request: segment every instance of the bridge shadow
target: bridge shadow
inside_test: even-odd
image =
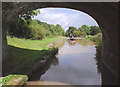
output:
[[[8,60],[4,60],[2,63],[2,72],[3,76],[5,76],[9,74],[24,74],[29,76],[31,80],[37,80],[41,78],[39,77],[47,71],[45,70],[48,70],[51,65],[56,65],[58,64],[58,60],[55,56],[56,52],[54,49],[50,50],[33,50],[22,48],[16,47],[9,45],[8,46],[9,58]],[[37,74],[38,73],[40,74]],[[37,77],[39,78],[36,78]]]
[[[95,57],[97,68],[99,73],[101,73],[101,78],[102,80],[101,87],[105,87],[108,86],[112,87],[114,85],[114,87],[117,87],[118,82],[118,78],[117,80],[116,77],[112,74],[108,72],[110,72],[108,68],[106,66],[105,68],[105,64],[104,66],[101,59],[102,59],[101,53],[101,49],[100,49],[96,47],[96,57]],[[115,84],[113,84],[113,83],[114,83]]]

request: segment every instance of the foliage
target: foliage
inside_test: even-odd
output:
[[[94,42],[95,42],[95,36],[90,35],[86,35],[88,36],[85,36],[85,38],[90,40]]]
[[[30,36],[31,32],[32,32],[27,23],[26,20],[21,19],[17,19],[15,20],[11,23],[10,28],[8,32],[10,36],[13,36],[21,38],[26,38],[26,39],[30,38],[31,34]]]
[[[90,29],[90,27],[86,25],[82,25],[79,29],[78,27],[78,30],[88,35],[90,34],[91,27]]]
[[[49,24],[48,24],[44,22],[42,22],[38,20],[32,20],[32,16],[33,18],[35,14],[36,15],[40,13],[40,11],[38,10],[32,10],[30,11],[29,11],[24,14],[20,15],[18,19],[16,19],[12,22],[9,30],[8,33],[10,36],[14,36],[20,38],[30,39],[35,40],[40,40],[45,38],[46,37],[61,36],[70,36],[70,34],[75,36],[76,37],[83,37],[87,35],[95,35],[99,33],[100,33],[100,28],[97,26],[92,26],[90,27],[86,25],[83,25],[77,29],[76,27],[72,26],[70,26],[68,30],[65,33],[64,30],[61,26],[62,25],[56,24],[57,25]]]
[[[55,55],[56,55],[57,52],[58,54],[58,48],[52,47],[54,48],[50,48],[50,50],[49,48],[50,54]]]
[[[15,76],[13,75],[11,75],[11,74],[7,76],[0,80],[0,81],[2,84],[3,85],[7,83],[9,81]]]
[[[98,33],[100,34],[97,34],[95,38],[95,41],[97,45],[96,49],[97,48],[100,50],[102,49],[102,33]],[[101,52],[102,51],[100,51],[100,52]]]
[[[73,33],[76,29],[77,31],[76,27],[70,26],[68,30],[67,30],[65,35],[68,36],[70,36],[71,33],[73,36]]]
[[[88,35],[90,35],[95,35],[99,33],[100,33],[100,28],[97,26],[92,26],[90,27],[86,25],[82,25],[82,26],[77,29],[78,28],[72,27],[74,26],[68,27],[70,28],[66,31],[65,36],[70,36],[70,34],[74,35],[76,37],[83,37],[87,35],[90,39],[91,36]]]
[[[96,49],[97,55],[96,53],[96,58],[100,58],[101,57],[102,47],[102,33],[98,33],[97,35],[93,36],[92,35],[86,36],[86,39],[90,39],[91,41],[95,42],[97,46],[96,45]]]
[[[40,40],[46,37],[57,36],[64,36],[64,30],[58,23],[56,26],[51,24],[46,24],[48,23],[41,22],[38,20],[31,20],[31,23],[28,25],[26,20],[22,19],[17,19],[15,20],[11,23],[11,24],[10,28],[8,32],[10,36],[14,36],[20,38],[32,39],[36,40]]]
[[[27,20],[33,18],[35,14],[37,17],[37,14],[40,14],[40,10],[38,9],[35,10],[31,10],[26,12],[26,13],[19,15],[19,18]]]
[[[91,27],[90,34],[91,35],[95,35],[99,33],[100,33],[100,29],[99,26],[91,26],[90,29]]]
[[[98,34],[94,36],[90,35],[88,35],[84,38],[89,39],[92,40],[90,41],[96,42],[97,45],[102,43],[102,33],[98,33]]]
[[[30,24],[32,20],[32,18],[35,18],[33,17],[38,15],[36,14],[40,14],[40,10],[38,9],[34,10],[31,10],[26,12],[26,13],[19,15],[19,18],[17,19],[21,19],[26,20],[27,24]]]
[[[39,40],[44,38],[45,36],[45,29],[41,26],[39,24],[38,25],[36,21],[32,21],[31,25],[29,27],[31,30],[32,31],[30,35],[31,35],[31,38],[29,39]]]
[[[57,24],[57,25],[48,24],[44,22],[40,22],[39,20],[33,20],[31,19],[35,16],[34,15],[40,14],[40,10],[38,9],[36,10],[32,10],[20,15],[19,16],[19,17],[12,22],[10,26],[10,28],[8,32],[9,35],[12,36],[20,38],[32,39],[36,40],[40,40],[46,37],[59,36],[64,36],[64,29],[60,26],[62,25]]]
[[[0,85],[2,82],[2,85],[8,84],[6,83],[8,82],[15,77],[19,77],[17,76],[21,77],[28,78],[27,75],[18,75],[8,74],[10,75],[3,77],[0,81]]]
[[[74,36],[77,37],[82,37],[86,36],[86,34],[78,30],[75,30],[73,33]]]
[[[24,74],[28,74],[28,72],[32,70],[36,65],[36,61],[44,60],[45,59],[49,59],[49,58],[45,56],[50,56],[52,58],[56,53],[57,55],[58,49],[59,48],[51,48],[47,47],[47,45],[57,41],[60,40],[64,39],[66,37],[58,36],[60,37],[45,38],[42,40],[34,40],[26,39],[28,40],[24,39],[16,38],[17,37],[12,38],[9,36],[7,36],[8,46],[9,58],[10,56],[9,61],[5,61],[5,63],[3,60],[4,65],[5,64],[3,68],[4,72],[12,71],[12,73]]]
[[[57,24],[55,27],[55,31],[59,34],[57,35],[64,36],[64,32],[65,34],[63,27],[62,29],[61,25]]]
[[[102,48],[102,33],[100,33],[96,35],[95,39],[96,45],[97,43],[96,50],[96,58],[99,59],[101,58]]]

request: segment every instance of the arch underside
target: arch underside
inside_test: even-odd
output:
[[[13,4],[12,2],[10,3],[4,2],[2,5],[2,31],[3,35],[2,39],[3,47],[3,59],[7,59],[7,55],[6,57],[7,51],[7,47],[6,32],[9,28],[9,26],[12,20],[16,18],[19,15],[25,13],[27,11],[40,8],[52,7],[56,7],[69,8],[74,9],[85,12],[86,13],[95,19],[97,23],[98,23],[103,34],[103,45],[102,58],[101,57],[102,64],[100,65],[104,65],[110,72],[109,73],[113,74],[115,77],[115,81],[117,81],[118,63],[118,50],[117,52],[118,46],[118,30],[117,32],[118,26],[118,3],[113,2],[115,3],[109,2],[110,3],[102,2],[101,3],[95,2],[61,2],[34,2],[16,3],[14,2]],[[111,84],[107,82],[106,82],[103,84]],[[116,84],[116,82],[113,82],[113,84]]]

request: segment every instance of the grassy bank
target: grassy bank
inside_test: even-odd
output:
[[[49,58],[55,55],[58,51],[58,49],[56,48],[52,48],[46,47],[46,45],[52,43],[61,39],[63,39],[66,37],[60,37],[46,38],[42,40],[29,40],[16,38],[12,38],[8,36],[7,38],[8,44],[9,60],[10,61],[3,61],[3,74],[6,75],[11,74],[9,73],[18,74],[26,74],[30,71],[35,67],[37,62],[43,60],[47,60],[47,58]]]
[[[50,38],[46,38],[42,40],[36,40],[24,39],[14,38],[16,37],[12,38],[9,36],[7,36],[7,41],[8,45],[10,45],[21,48],[29,49],[36,50],[40,50],[47,49],[49,48],[45,46],[47,45],[57,41],[61,39],[64,39],[66,37],[60,36]]]
[[[26,75],[13,75],[11,74],[1,79],[0,79],[0,84],[1,86],[0,87],[2,86],[2,87],[5,86],[5,87],[9,85],[21,85],[21,86],[24,85],[28,79],[28,77]],[[2,85],[4,85],[2,86]],[[12,86],[11,87],[12,87]]]
[[[97,47],[96,45],[96,58],[99,59],[101,58],[102,46],[102,33],[98,33],[97,35],[93,36],[89,35],[85,37],[85,38],[90,40],[96,43]]]

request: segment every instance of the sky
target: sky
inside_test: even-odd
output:
[[[85,24],[89,26],[98,26],[97,22],[90,16],[87,14],[80,11],[71,9],[63,8],[44,8],[40,9],[40,15],[39,13],[36,17],[35,15],[33,19],[37,19],[41,21],[41,22],[45,22],[49,24],[54,24],[52,25],[60,24],[65,31],[70,27],[68,26],[73,26],[77,28],[78,28]]]

